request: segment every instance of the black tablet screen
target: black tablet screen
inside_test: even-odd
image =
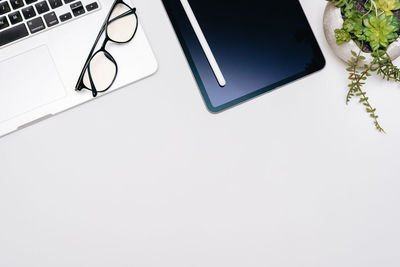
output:
[[[323,68],[325,61],[300,4],[297,0],[272,1],[260,0],[232,1],[222,0],[187,0],[205,36],[226,81],[225,88],[219,85],[196,35],[182,6],[181,0],[163,0],[185,52],[210,111],[219,111],[298,78]]]

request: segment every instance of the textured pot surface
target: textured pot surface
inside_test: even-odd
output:
[[[341,29],[344,22],[341,13],[340,8],[335,7],[332,3],[327,3],[324,14],[323,24],[325,36],[330,46],[336,55],[341,59],[346,62],[351,59],[352,56],[351,51],[356,51],[354,52],[359,53],[360,49],[352,39],[349,43],[344,43],[340,45],[337,45],[334,30],[337,29]],[[392,60],[394,60],[400,56],[400,42],[398,38],[397,40],[388,47],[387,51]],[[369,64],[373,59],[370,53],[361,52],[361,55],[367,58],[358,65],[362,66],[365,64]]]

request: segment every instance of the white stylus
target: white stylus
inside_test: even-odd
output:
[[[191,24],[199,41],[204,52],[210,65],[219,84],[222,87],[226,85],[226,81],[216,60],[212,51],[211,50],[209,45],[200,26],[190,5],[187,0],[180,0],[188,17]]]

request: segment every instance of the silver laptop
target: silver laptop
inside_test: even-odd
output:
[[[0,0],[0,136],[17,130],[54,115],[72,107],[93,99],[92,92],[86,90],[80,91],[75,91],[75,85],[94,42],[114,0]],[[151,48],[140,24],[140,10],[137,10],[139,25],[135,36],[129,43],[123,44],[109,43],[106,48],[118,63],[118,74],[114,83],[107,93],[155,73],[157,69],[157,63]],[[125,0],[126,3],[134,7],[130,0]]]

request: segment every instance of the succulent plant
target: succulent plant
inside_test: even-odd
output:
[[[375,0],[376,8],[385,12],[386,15],[392,15],[392,13],[391,11],[400,9],[400,1],[398,0]]]
[[[349,42],[351,40],[351,36],[348,32],[343,29],[336,29],[335,31],[336,43],[339,45],[344,44],[342,43]]]
[[[391,11],[400,9],[400,0],[367,0],[364,4],[365,9],[361,14],[359,6],[356,7],[356,0],[327,0],[337,7],[341,9],[341,13],[344,18],[342,28],[334,30],[337,46],[353,39],[360,49],[357,53],[351,50],[352,58],[347,62],[348,66],[347,70],[349,74],[348,78],[350,81],[346,102],[347,104],[354,97],[358,97],[361,104],[365,107],[366,111],[372,119],[376,128],[380,132],[384,132],[378,121],[378,116],[376,113],[376,109],[372,107],[366,93],[363,89],[365,83],[368,77],[374,72],[384,79],[389,81],[400,82],[400,69],[395,65],[387,52],[388,45],[398,39],[399,22]],[[371,63],[360,66],[366,59],[362,54],[362,49],[368,45],[373,49],[371,55],[373,59]]]
[[[336,7],[340,7],[340,8],[345,6],[350,2],[352,1],[346,0],[326,0],[333,3]]]
[[[391,42],[395,41],[398,37],[397,33],[395,32],[399,30],[399,24],[396,18],[391,15],[387,15],[384,13],[378,16],[370,12],[364,19],[364,30],[363,30],[366,40],[374,51],[380,48],[387,48]]]
[[[350,13],[352,14],[344,21],[343,25],[343,29],[350,34],[354,35],[358,40],[363,41],[365,40],[365,36],[363,34],[363,22],[362,15],[359,11],[355,11]]]

